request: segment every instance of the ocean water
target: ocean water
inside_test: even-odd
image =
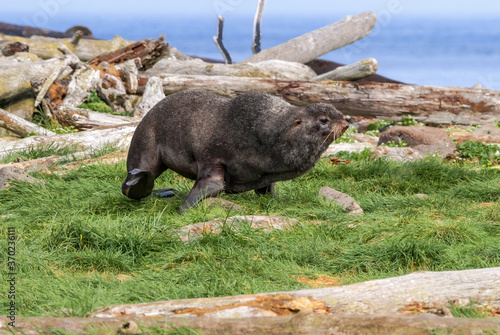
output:
[[[357,42],[338,50],[328,53],[320,58],[344,63],[351,63],[370,57],[376,58],[379,64],[378,74],[411,84],[470,87],[478,83],[489,89],[500,90],[500,18],[412,18],[393,17],[388,20],[379,20],[371,35]],[[216,32],[217,18],[212,14],[206,16],[186,17],[161,16],[152,14],[147,17],[86,17],[68,16],[58,20],[52,20],[46,28],[63,31],[76,24],[88,25],[96,37],[108,39],[116,35],[132,40],[157,37],[164,33],[168,42],[186,54],[219,59],[223,59],[212,40]],[[262,25],[262,49],[277,45],[297,36],[339,20],[345,16],[333,17],[319,14],[313,17],[295,16],[268,16],[264,15]],[[251,56],[253,15],[243,16],[230,16],[225,17],[224,36],[224,43],[235,63]]]

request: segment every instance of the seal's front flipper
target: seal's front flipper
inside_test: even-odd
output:
[[[224,168],[221,166],[216,166],[218,167],[201,170],[195,183],[188,196],[186,200],[183,204],[180,209],[179,214],[183,214],[186,210],[192,207],[202,200],[209,197],[215,196],[224,190]]]
[[[269,194],[270,193],[274,196],[276,196],[275,187],[275,183],[272,183],[262,188],[256,189],[255,188],[255,193],[261,195]]]
[[[159,189],[153,190],[153,194],[156,196],[161,197],[171,197],[179,193],[176,189],[172,188],[165,188],[163,189]]]
[[[138,200],[146,197],[151,194],[154,184],[155,176],[149,171],[137,169],[132,169],[134,170],[129,171],[127,177],[122,185],[122,193],[128,197],[134,199]]]

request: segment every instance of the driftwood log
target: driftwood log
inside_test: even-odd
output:
[[[117,50],[102,54],[91,59],[86,63],[89,65],[97,65],[103,62],[113,65],[121,64],[134,59],[139,58],[142,65],[142,71],[150,68],[162,58],[168,54],[168,43],[161,41],[149,39],[145,39],[131,44]]]
[[[77,145],[79,150],[97,149],[102,148],[109,144],[113,144],[120,148],[127,148],[130,143],[131,137],[137,126],[132,124],[125,126],[116,126],[111,129],[98,129],[62,135],[44,136],[32,136],[14,141],[0,142],[0,158],[7,156],[9,153],[37,146],[46,146],[52,143],[64,145]]]
[[[315,77],[311,80],[325,80],[348,81],[354,81],[374,75],[377,71],[378,67],[378,62],[373,58],[368,58],[352,64],[338,67],[333,70]]]
[[[273,59],[277,59],[294,62],[305,63],[315,59],[329,52],[340,48],[350,44],[368,35],[376,24],[376,15],[372,12],[367,12],[352,16],[348,16],[342,20],[290,40],[282,44],[262,51],[244,60],[243,63],[253,63],[265,60]]]
[[[22,137],[26,137],[30,135],[36,135],[43,136],[50,135],[55,135],[55,133],[26,120],[0,108],[0,127],[8,130]]]
[[[225,96],[232,97],[245,92],[258,91],[280,96],[295,105],[306,105],[311,103],[320,102],[332,103],[346,115],[393,120],[400,120],[403,115],[412,115],[417,121],[432,125],[444,125],[455,124],[464,125],[489,123],[500,119],[500,92],[482,89],[395,84],[362,82],[364,83],[328,81],[284,81],[255,78],[249,78],[221,76],[162,75],[165,95],[184,90],[206,90]],[[138,80],[143,84],[146,80]]]
[[[4,41],[11,42],[21,42],[29,46],[29,51],[41,58],[46,59],[63,56],[61,52],[58,48],[62,44],[64,45],[82,60],[87,61],[102,54],[114,51],[131,44],[135,42],[129,41],[117,36],[110,40],[80,39],[76,45],[72,45],[73,38],[56,38],[36,36],[29,38],[14,36],[0,34],[0,42]]]
[[[500,268],[438,272],[418,272],[404,276],[371,281],[344,286],[286,292],[234,296],[230,297],[177,300],[100,308],[92,312],[89,318],[28,318],[19,320],[16,329],[30,335],[56,328],[77,333],[85,333],[91,326],[102,331],[117,331],[121,327],[128,328],[140,325],[184,326],[194,328],[206,334],[426,334],[437,331],[449,334],[479,334],[485,331],[500,332],[500,318],[470,319],[450,317],[449,304],[468,306],[472,300],[487,313],[498,315],[500,308]],[[6,331],[5,325],[0,331]]]
[[[316,73],[309,67],[304,64],[279,60],[270,60],[254,63],[239,63],[227,65],[223,64],[209,63],[199,59],[182,60],[172,59],[163,59],[156,64],[153,68],[144,72],[144,76],[155,76],[169,74],[201,75],[214,76],[256,77],[284,80],[309,80],[316,76]]]
[[[55,58],[47,60],[39,60],[35,55],[29,54],[23,54],[2,58],[0,58],[0,100],[10,99],[28,92],[32,91],[31,82],[36,78],[47,78],[65,68],[68,64],[66,57],[60,58]]]

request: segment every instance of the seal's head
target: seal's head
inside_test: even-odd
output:
[[[344,119],[343,114],[337,110],[334,106],[323,103],[318,103],[302,107],[294,107],[292,115],[294,119],[289,121],[289,131],[284,132],[284,137],[280,144],[278,149],[283,157],[283,161],[295,166],[298,171],[304,172],[312,167],[319,159],[321,155],[333,141],[339,138],[347,129],[349,125]]]

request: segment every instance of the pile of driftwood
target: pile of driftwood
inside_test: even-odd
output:
[[[338,68],[320,75],[304,63],[315,65],[317,57],[359,40],[370,33],[376,22],[376,16],[372,11],[352,16],[269,49],[263,50],[237,64],[217,64],[186,56],[162,40],[126,41],[119,37],[108,40],[88,39],[82,30],[77,30],[72,37],[64,38],[34,36],[26,37],[0,34],[0,126],[20,136],[41,135],[57,142],[59,136],[30,122],[29,118],[35,107],[63,126],[72,126],[80,130],[89,130],[130,125],[130,130],[151,107],[166,95],[182,90],[206,90],[230,97],[249,91],[259,91],[281,96],[292,104],[301,105],[317,102],[332,103],[346,115],[398,120],[404,115],[411,115],[418,121],[432,125],[460,124],[464,125],[489,123],[500,119],[500,92],[479,88],[464,88],[409,85],[393,82],[356,81],[374,75],[377,70],[377,61],[371,58]],[[111,115],[78,108],[93,90],[117,113],[128,111],[132,116]],[[15,116],[19,105],[27,105],[32,110],[21,118]],[[79,134],[75,139],[93,144],[92,135]],[[5,151],[24,144],[3,145]],[[47,138],[25,141],[31,145]]]

